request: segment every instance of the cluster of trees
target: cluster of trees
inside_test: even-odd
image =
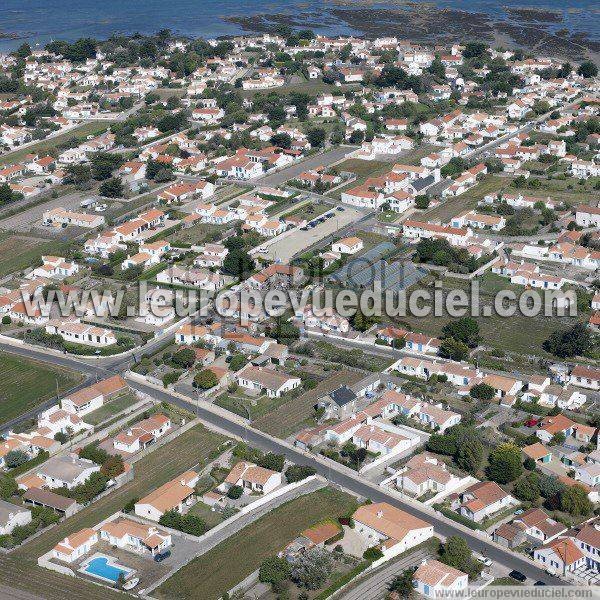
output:
[[[484,455],[484,448],[480,438],[479,431],[472,425],[466,425],[461,423],[448,429],[444,434],[432,434],[426,444],[427,450],[435,453],[452,456],[454,461],[457,466],[467,472],[474,474],[478,472],[483,465]]]
[[[285,463],[285,456],[281,454],[276,454],[271,452],[264,454],[259,450],[251,447],[244,443],[240,443],[233,449],[233,456],[239,460],[251,462],[258,465],[258,466],[278,472],[282,473]]]
[[[582,323],[578,323],[567,329],[558,330],[552,333],[548,339],[543,344],[543,348],[548,352],[560,358],[565,358],[584,355],[592,346],[592,337],[587,327]]]
[[[291,579],[298,587],[310,590],[316,590],[322,588],[332,574],[334,563],[332,555],[329,551],[321,548],[314,548],[306,552],[298,554],[290,564],[285,558],[271,557],[263,561],[259,569],[259,580],[264,583],[269,583],[275,592],[279,592],[285,589],[285,582]]]
[[[60,516],[51,509],[43,507],[31,507],[32,518],[31,522],[26,525],[17,525],[10,534],[0,535],[0,546],[4,548],[10,548],[20,544],[40,529],[46,527],[59,521]]]
[[[164,513],[159,520],[159,524],[187,533],[191,535],[200,536],[204,534],[209,529],[203,519],[196,515],[190,514],[183,515],[175,510],[171,510]]]
[[[467,359],[469,355],[469,349],[477,347],[480,339],[479,330],[479,326],[476,320],[470,317],[464,317],[457,320],[447,323],[443,328],[441,333],[442,341],[439,352],[441,356],[457,361],[461,361]]]
[[[561,510],[575,517],[585,517],[591,515],[594,509],[593,503],[589,500],[586,489],[578,484],[567,486],[557,478],[534,470],[515,482],[513,493],[516,498],[526,502],[538,502],[542,497],[544,506],[549,510]]]
[[[460,273],[469,273],[475,271],[480,265],[481,260],[485,261],[489,260],[489,257],[483,257],[479,261],[472,256],[465,248],[457,248],[451,245],[447,240],[443,239],[428,238],[420,240],[416,247],[416,252],[415,257],[418,262],[429,263],[439,266],[443,266],[447,267],[452,271]]]
[[[101,466],[101,473],[109,479],[117,476],[124,472],[124,464],[122,456],[118,454],[111,455],[103,449],[98,446],[98,443],[92,443],[83,447],[79,452],[79,457],[82,458],[88,459]]]

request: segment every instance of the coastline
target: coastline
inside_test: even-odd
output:
[[[549,56],[575,61],[591,60],[600,65],[600,41],[589,38],[586,34],[571,33],[565,29],[554,32],[549,27],[563,24],[562,12],[556,10],[512,7],[508,11],[511,19],[499,20],[486,13],[438,7],[429,3],[399,2],[396,8],[369,8],[370,0],[335,0],[336,6],[327,12],[363,37],[371,38],[393,35],[403,39],[429,44],[463,42],[469,39],[477,39],[511,48],[520,47],[526,50],[542,51]],[[293,15],[276,13],[255,15],[223,17],[227,21],[233,23],[248,32],[262,33],[274,33],[282,25],[298,28],[310,27],[310,21],[315,15],[303,13]]]

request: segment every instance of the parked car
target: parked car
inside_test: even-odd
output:
[[[488,558],[482,555],[478,554],[474,554],[474,557],[481,562],[487,567],[491,567],[492,565],[492,561]]]
[[[520,582],[522,582],[526,581],[527,577],[522,573],[516,570],[514,570],[509,573],[509,577],[516,580]]]
[[[532,418],[525,422],[525,426],[529,427],[533,427],[537,425],[539,420]]]
[[[154,561],[159,563],[165,560],[170,557],[171,553],[169,550],[166,551],[162,553],[154,555]]]
[[[536,586],[546,586],[547,584],[545,582],[537,580],[533,585]]]

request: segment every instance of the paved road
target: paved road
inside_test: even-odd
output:
[[[305,171],[323,165],[327,166],[343,159],[349,153],[355,150],[356,148],[344,146],[338,146],[295,163],[284,169],[275,173],[269,174],[250,182],[257,186],[264,186],[275,187],[280,185],[286,181],[295,177]]]
[[[347,489],[356,495],[377,502],[385,501],[431,523],[438,534],[444,537],[458,534],[467,540],[471,548],[498,563],[520,571],[533,580],[540,580],[549,585],[567,585],[559,579],[549,575],[526,559],[510,551],[490,544],[465,528],[459,526],[438,513],[432,514],[429,508],[400,500],[393,494],[360,477],[352,470],[332,461],[299,450],[282,441],[254,429],[234,415],[225,417],[222,411],[217,412],[215,408],[196,405],[195,401],[148,385],[130,381],[130,387],[148,394],[160,401],[170,402],[197,414],[203,422],[230,435],[244,440],[251,445],[268,452],[283,454],[292,462],[314,467],[317,473],[343,489]],[[69,367],[91,375],[101,374],[105,376],[112,373],[107,368],[83,363],[70,357],[49,355],[27,348],[19,348],[19,354],[39,359],[41,354],[48,363]],[[9,351],[16,350],[11,346],[0,342],[0,347]]]
[[[395,577],[407,569],[413,567],[418,566],[422,561],[433,557],[432,553],[425,549],[421,549],[413,553],[398,560],[386,563],[384,567],[367,576],[369,577],[353,588],[340,596],[340,600],[380,600],[386,596],[389,585]]]
[[[387,502],[433,524],[437,533],[444,537],[459,535],[466,538],[471,548],[498,563],[510,565],[510,569],[518,569],[533,580],[541,580],[550,585],[567,585],[560,580],[545,573],[544,571],[518,555],[490,544],[476,535],[460,528],[441,515],[431,514],[428,509],[406,503],[387,491],[361,478],[354,472],[337,463],[303,452],[236,420],[231,420],[212,410],[198,405],[194,402],[150,386],[131,381],[130,386],[153,396],[158,400],[172,403],[197,413],[200,419],[206,423],[244,440],[251,445],[268,452],[284,454],[291,462],[313,466],[319,475],[326,477],[329,481],[364,498],[369,498],[375,502]]]

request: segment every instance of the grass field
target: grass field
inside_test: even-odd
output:
[[[502,317],[496,314],[487,317],[481,316],[475,318],[479,325],[482,339],[482,344],[507,351],[526,355],[549,356],[542,348],[542,344],[555,330],[569,327],[573,325],[579,320],[587,320],[588,316],[581,314],[577,317],[548,317],[541,314],[535,317],[527,317],[518,312],[510,317]],[[452,319],[445,314],[437,318],[408,316],[394,320],[396,324],[404,324],[419,332],[434,336],[439,336],[444,325]],[[510,282],[487,272],[480,280],[481,284],[481,305],[493,305],[493,295],[501,289],[512,290],[518,294],[524,291],[523,287],[509,284]],[[447,278],[444,282],[444,290],[459,289],[469,290],[469,281]]]
[[[51,241],[33,237],[13,234],[9,231],[0,232],[0,277],[18,271],[23,270],[38,262],[43,254],[52,255],[62,255],[68,248],[68,243],[59,241]]]
[[[42,155],[49,149],[67,141],[73,138],[84,140],[88,135],[97,135],[106,131],[111,123],[110,121],[96,122],[92,121],[84,124],[69,131],[49,139],[41,140],[37,143],[5,154],[0,157],[0,165],[7,164],[12,164],[20,161],[26,154],[35,153]]]
[[[0,352],[0,369],[3,375],[0,385],[0,423],[4,423],[35,407],[46,399],[56,395],[58,382],[58,391],[62,393],[78,384],[84,378],[78,373],[57,367],[52,367],[43,363],[8,353]]]
[[[508,184],[508,180],[492,175],[488,175],[472,189],[457,197],[450,197],[442,201],[441,204],[423,213],[423,220],[434,221],[438,221],[445,223],[455,216],[462,212],[475,208],[480,200],[488,194],[496,192]]]
[[[334,518],[347,514],[356,508],[356,500],[346,493],[329,488],[326,488],[286,503],[240,531],[205,554],[195,559],[179,571],[154,591],[153,595],[158,598],[215,600],[259,567],[263,560],[274,555],[305,529],[328,518]]]
[[[275,436],[285,438],[305,426],[315,425],[312,418],[313,408],[319,398],[332,391],[343,384],[351,385],[361,379],[364,375],[354,371],[338,371],[326,380],[322,382],[313,389],[286,403],[255,421],[253,425],[258,429]]]
[[[83,421],[92,425],[97,425],[113,417],[126,409],[138,401],[138,400],[133,393],[128,393],[113,400],[105,404],[99,408],[91,412],[83,417]]]
[[[202,244],[206,242],[216,241],[219,237],[227,228],[226,226],[222,226],[202,223],[199,223],[187,228],[180,229],[170,235],[166,235],[166,239],[172,243],[177,243]]]
[[[207,458],[226,438],[197,425],[184,433],[170,443],[158,448],[135,464],[135,476],[133,480],[8,555],[0,555],[0,583],[27,591],[46,600],[62,600],[73,596],[81,600],[103,600],[107,598],[123,598],[124,596],[81,580],[58,574],[37,566],[37,557],[46,552],[66,536],[87,527],[91,527],[122,508],[130,499],[141,497]]]

